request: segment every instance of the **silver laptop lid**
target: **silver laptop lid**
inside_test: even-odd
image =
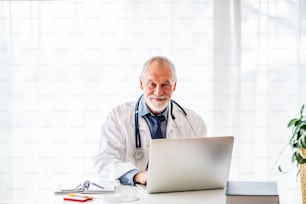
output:
[[[160,139],[152,140],[150,151],[150,158],[148,172],[148,178],[146,188],[146,192],[150,193],[178,191],[197,190],[208,189],[225,188],[228,178],[231,160],[234,137],[232,136],[224,136],[222,137],[207,137],[195,138],[173,139]]]

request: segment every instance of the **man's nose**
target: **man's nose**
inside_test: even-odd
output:
[[[164,95],[163,94],[163,90],[161,85],[156,85],[155,89],[154,90],[154,94],[158,96]]]

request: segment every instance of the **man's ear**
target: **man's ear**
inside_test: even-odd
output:
[[[144,87],[142,80],[139,80],[140,85],[139,83],[140,87],[141,88],[139,89],[144,90],[144,89],[143,85]]]
[[[172,91],[173,93],[176,89],[176,81],[173,85]]]

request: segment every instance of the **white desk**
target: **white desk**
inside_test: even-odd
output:
[[[171,203],[180,204],[204,203],[215,204],[225,204],[225,191],[224,189],[216,190],[196,191],[180,192],[168,193],[148,194],[142,191],[137,188],[129,187],[124,186],[123,188],[119,187],[118,194],[125,195],[136,195],[139,199],[140,200],[136,203],[153,204],[160,204],[164,203],[173,204]]]
[[[214,190],[194,191],[182,192],[166,193],[152,194],[148,194],[133,186],[126,186],[118,185],[115,193],[101,194],[95,194],[94,196],[100,197],[103,199],[93,199],[95,200],[84,202],[87,204],[112,204],[117,203],[154,204],[170,204],[174,203],[177,204],[201,204],[205,203],[210,204],[226,204],[225,189]],[[17,196],[12,200],[0,200],[0,204],[43,204],[77,204],[81,202],[65,201],[63,199],[65,195],[55,195],[51,189],[46,190],[42,190],[38,192],[33,192],[32,196],[24,197],[22,198]],[[287,199],[280,195],[280,204],[295,203],[301,203],[299,198],[295,196]],[[136,198],[136,201],[126,201],[131,198]],[[287,192],[291,195],[293,193]],[[293,199],[297,198],[297,200]]]
[[[178,192],[170,193],[148,194],[133,186],[126,186],[118,185],[115,193],[99,194],[92,195],[97,197],[101,197],[103,199],[95,199],[91,201],[87,201],[83,203],[90,204],[109,204],[118,203],[153,204],[174,204],[195,204],[199,203],[218,204],[225,204],[225,189],[217,190],[198,191]],[[52,191],[46,190],[47,191],[33,192],[33,196],[26,198],[15,198],[18,200],[3,201],[2,202],[0,198],[0,204],[43,204],[77,204],[83,202],[64,201],[63,199],[66,195],[55,195]],[[131,198],[136,198],[136,201],[127,201]]]

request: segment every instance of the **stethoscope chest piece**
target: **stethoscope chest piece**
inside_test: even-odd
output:
[[[144,153],[142,149],[136,149],[134,153],[134,156],[136,160],[140,160],[144,157]]]

